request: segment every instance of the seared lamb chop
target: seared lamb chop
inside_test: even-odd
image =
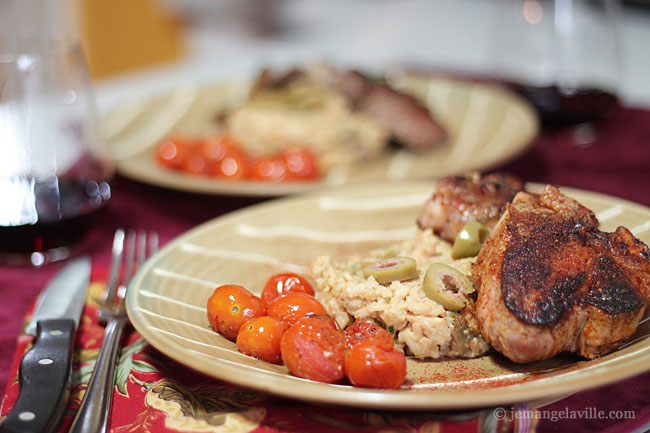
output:
[[[478,172],[465,176],[455,176],[444,178],[436,185],[433,195],[425,204],[423,209],[417,219],[418,226],[422,229],[431,228],[437,234],[452,243],[457,234],[466,223],[473,220],[480,222],[491,228],[496,224],[501,214],[517,192],[523,190],[523,182],[516,177],[500,173],[489,174],[482,177]]]
[[[309,69],[309,74],[337,88],[348,98],[355,108],[372,119],[387,130],[397,143],[412,150],[420,151],[432,149],[440,145],[446,137],[446,133],[443,127],[437,123],[429,109],[413,96],[395,90],[385,83],[373,81],[357,71],[351,70],[340,70],[324,65],[317,65]]]
[[[547,186],[541,195],[519,192],[509,206],[479,252],[473,275],[475,288],[478,292],[477,319],[484,338],[495,348],[513,361],[522,363],[546,359],[565,351],[593,358],[608,352],[633,333],[644,313],[650,294],[650,251],[644,243],[636,239],[626,228],[620,227],[613,233],[600,232],[595,214],[574,200],[563,195],[556,187]]]
[[[420,151],[434,148],[443,142],[446,137],[446,132],[433,118],[430,111],[413,96],[399,92],[384,84],[375,84],[356,71],[349,71],[341,77],[340,85],[344,89],[354,88],[356,92],[348,92],[348,96],[352,97],[355,105],[362,112],[386,128],[398,143],[410,149]],[[365,80],[365,86],[355,85],[361,80]],[[362,89],[366,91],[358,91]]]

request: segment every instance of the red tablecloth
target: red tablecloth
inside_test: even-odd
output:
[[[599,141],[585,149],[572,145],[570,137],[564,132],[545,131],[524,156],[500,169],[520,176],[528,181],[543,182],[586,189],[613,195],[650,206],[650,110],[618,108],[602,125]],[[200,396],[199,405],[188,407],[177,405],[180,411],[205,411],[207,407],[242,409],[237,404],[246,404],[251,416],[228,422],[251,422],[260,419],[255,428],[279,431],[332,431],[351,430],[361,427],[372,430],[413,431],[476,431],[476,421],[437,424],[435,414],[421,414],[407,422],[397,414],[388,414],[300,404],[300,411],[295,410],[296,402],[280,400],[215,381],[208,381],[178,366],[141,342],[134,340],[136,354],[130,362],[134,369],[126,389],[116,389],[116,402],[141,391],[144,383],[167,381],[181,394],[189,389],[196,396]],[[163,244],[197,224],[239,208],[256,203],[259,199],[195,195],[165,190],[116,177],[113,182],[113,198],[101,221],[90,231],[86,249],[92,256],[95,269],[104,269],[108,265],[110,244],[113,232],[118,227],[146,228],[157,231]],[[628,432],[650,425],[650,373],[597,389],[578,393],[543,408],[545,417],[537,422],[537,432],[567,431],[584,432],[602,431]],[[61,266],[53,265],[38,269],[0,267],[0,286],[4,296],[0,309],[0,389],[15,378],[16,370],[11,368],[13,356],[23,352],[28,341],[23,336],[17,340],[35,296]],[[135,431],[151,422],[150,432],[162,431],[163,420],[174,409],[165,403],[175,399],[168,395],[163,398],[147,400],[146,412],[139,411],[144,403],[141,398],[132,412],[125,410],[119,413],[119,431]],[[97,334],[90,333],[91,344],[97,344],[101,330],[90,323],[88,329],[97,329]],[[294,424],[290,415],[298,413],[304,422]],[[6,414],[12,398],[5,402],[2,414]],[[149,371],[150,360],[156,371]],[[632,411],[632,416],[619,411]],[[215,420],[217,426],[225,419]],[[264,407],[264,414],[257,413]]]

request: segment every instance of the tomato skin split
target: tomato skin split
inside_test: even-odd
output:
[[[365,341],[376,340],[380,340],[389,347],[392,347],[394,343],[393,338],[390,333],[380,326],[372,322],[356,321],[354,323],[346,328],[344,332],[349,349],[350,348]]]
[[[344,363],[347,350],[344,336],[332,323],[328,318],[320,316],[310,316],[300,320],[293,325],[284,333],[281,343],[281,358],[291,374],[303,378],[328,383],[336,383],[345,377]]]

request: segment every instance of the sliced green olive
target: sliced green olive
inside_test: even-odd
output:
[[[473,336],[466,322],[459,313],[452,312],[448,312],[447,316],[451,329],[451,335],[458,348],[459,356],[465,356],[470,349]]]
[[[364,279],[373,276],[378,283],[382,284],[397,280],[402,281],[408,280],[416,277],[417,275],[416,261],[414,259],[407,257],[392,257],[394,258],[383,259],[366,266],[363,270]]]
[[[471,221],[466,223],[455,238],[451,253],[453,259],[458,259],[466,257],[472,257],[477,255],[482,245],[488,238],[490,231],[487,226],[477,221]]]
[[[474,292],[472,284],[468,277],[459,271],[447,265],[440,263],[434,263],[429,266],[426,272],[423,282],[423,289],[428,297],[450,311],[459,311],[465,306],[465,295]]]

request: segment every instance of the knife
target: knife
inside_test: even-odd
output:
[[[34,345],[24,356],[20,364],[19,377],[20,390],[16,403],[0,427],[0,433],[50,433],[56,431],[62,419],[70,387],[72,353],[75,331],[84,306],[90,280],[91,264],[89,257],[83,256],[68,263],[49,283],[39,296],[31,321],[26,328],[25,332],[36,337]]]

